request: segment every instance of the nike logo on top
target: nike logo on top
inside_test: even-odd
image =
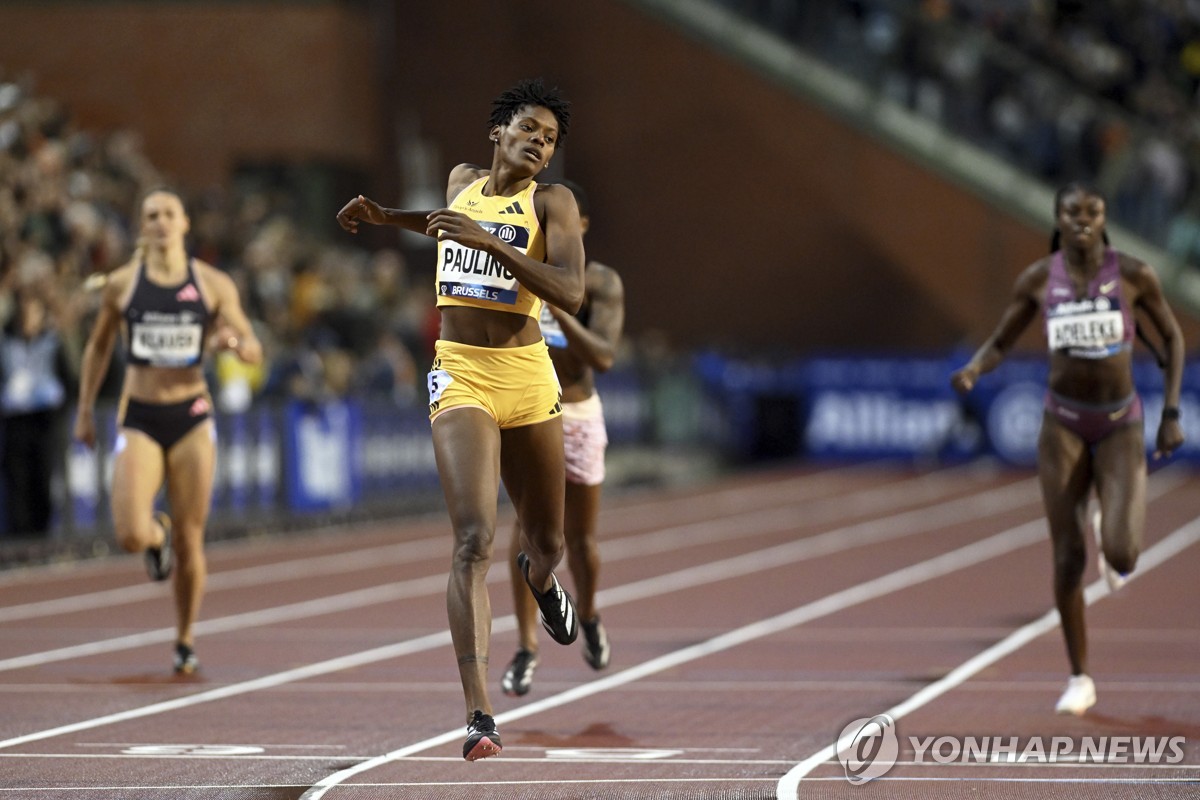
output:
[[[498,212],[501,214],[523,214],[524,212],[519,202],[515,201],[506,208]]]
[[[1116,288],[1118,282],[1115,278],[1114,280],[1099,285],[1099,292],[1102,294],[1107,294]]]

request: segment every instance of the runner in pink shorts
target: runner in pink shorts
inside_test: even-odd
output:
[[[595,393],[581,402],[563,402],[564,445],[565,451],[566,479],[569,484],[600,489],[605,477],[605,452],[608,441],[602,405],[599,395]]]
[[[604,460],[607,438],[602,406],[594,384],[595,371],[606,371],[612,366],[624,323],[624,291],[618,272],[603,264],[589,261],[585,268],[585,300],[577,316],[572,316],[549,304],[543,306],[540,322],[562,390],[563,419],[566,472],[564,534],[568,564],[575,586],[575,603],[583,634],[585,662],[598,671],[609,664],[610,650],[608,638],[594,604],[600,563],[595,537],[605,465]],[[502,690],[509,696],[522,696],[529,692],[538,661],[537,612],[516,560],[521,531],[519,521],[514,527],[510,559],[515,608],[519,626],[519,647],[501,681]],[[578,185],[563,181],[576,197],[584,234],[589,226],[587,198]]]

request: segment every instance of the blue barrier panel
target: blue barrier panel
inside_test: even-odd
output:
[[[875,459],[935,454],[963,456],[979,446],[977,436],[957,431],[965,410],[947,383],[947,362],[943,359],[856,358],[852,359],[817,358],[807,362],[804,381],[808,414],[804,429],[805,453],[815,457]]]
[[[802,422],[806,397],[804,363],[798,361],[781,364],[743,361],[708,352],[699,354],[692,361],[693,373],[707,394],[720,421],[713,419],[705,423],[711,430],[711,441],[736,460],[754,460],[764,449],[764,443],[772,442],[768,450],[778,455],[798,455],[804,444]],[[779,413],[785,409],[791,413]]]
[[[430,492],[438,487],[438,478],[427,409],[423,406],[397,406],[392,403],[367,404],[363,410],[363,437],[361,474],[363,479],[363,496],[365,500],[395,500],[397,495],[409,492]]]
[[[604,408],[605,421],[610,444],[619,444],[639,442],[645,439],[651,415],[648,398],[641,378],[633,368],[623,368],[596,374],[595,379],[596,388]]]
[[[248,413],[230,415],[220,414],[215,416],[218,444],[218,455],[214,483],[213,506],[233,513],[246,512],[252,494],[251,477],[253,446],[250,430],[252,422]]]
[[[361,495],[361,414],[357,404],[350,402],[330,402],[319,405],[295,401],[286,406],[284,414],[284,472],[288,508],[296,512],[325,511],[347,508],[357,502]]]
[[[733,433],[733,451],[744,456],[763,451],[763,440],[795,436],[794,427],[784,415],[764,416],[764,399],[791,402],[802,416],[802,442],[795,454],[830,460],[865,460],[882,458],[960,460],[989,453],[1011,464],[1025,467],[1035,465],[1037,440],[1041,425],[1048,366],[1044,357],[1010,357],[993,372],[982,377],[973,392],[961,398],[949,386],[949,375],[970,357],[958,352],[949,357],[819,357],[778,365],[755,364],[709,355],[697,360],[697,376],[719,396]],[[1184,369],[1181,418],[1187,440],[1174,458],[1200,464],[1200,362],[1189,362]],[[1136,360],[1133,377],[1146,409],[1146,450],[1152,451],[1163,402],[1163,372],[1149,359]],[[790,440],[774,451],[787,453]]]
[[[250,512],[272,511],[279,501],[279,486],[282,457],[280,451],[278,409],[261,405],[237,414],[217,413],[215,418],[218,434],[217,464],[214,487],[213,506],[214,515],[238,516]]]
[[[1011,464],[1022,466],[1036,465],[1038,434],[1041,426],[1048,368],[1045,359],[1018,359],[1007,360],[994,372],[982,377],[970,398],[979,407],[980,418],[985,421],[989,451]],[[1186,441],[1173,458],[1200,465],[1200,362],[1190,362],[1185,365],[1180,407]],[[1153,451],[1163,404],[1163,374],[1154,362],[1147,359],[1138,359],[1134,365],[1134,382],[1143,403],[1145,416],[1144,433],[1147,452]]]
[[[101,512],[107,515],[107,499],[111,485],[112,459],[117,427],[114,407],[101,407],[96,410],[97,443],[95,449],[90,449],[72,439],[67,446],[66,466],[73,524],[78,530],[110,525],[109,519],[101,519]]]

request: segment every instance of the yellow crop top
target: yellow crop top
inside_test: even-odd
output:
[[[538,318],[542,300],[521,285],[505,266],[483,251],[441,238],[438,243],[438,260],[436,274],[437,306],[468,306],[505,311]],[[536,261],[545,261],[545,240],[532,199],[538,183],[531,181],[526,189],[514,196],[485,196],[482,191],[488,179],[486,175],[474,182],[459,193],[450,205],[451,209],[463,213],[476,221],[486,230]]]

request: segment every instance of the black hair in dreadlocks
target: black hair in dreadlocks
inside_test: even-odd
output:
[[[492,103],[493,107],[488,127],[504,126],[510,123],[518,111],[525,106],[539,106],[547,108],[556,118],[559,128],[558,139],[555,146],[561,147],[567,138],[571,114],[570,109],[570,102],[564,99],[557,88],[547,88],[540,77],[522,80],[499,95]]]

